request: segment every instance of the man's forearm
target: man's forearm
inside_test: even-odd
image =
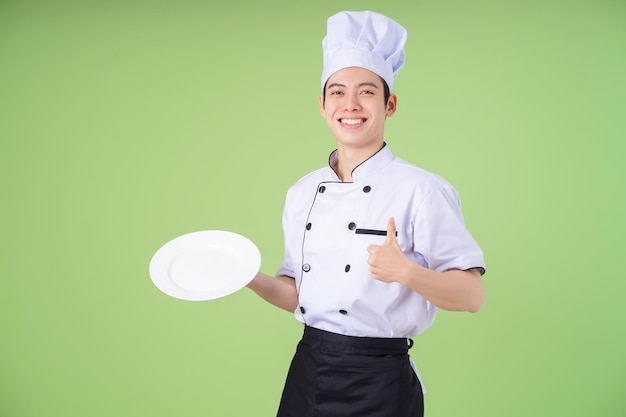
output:
[[[297,293],[294,279],[290,277],[282,276],[275,277],[259,272],[251,282],[246,286],[270,303],[289,312],[294,312],[297,306]]]

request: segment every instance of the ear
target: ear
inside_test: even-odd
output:
[[[397,109],[397,97],[395,94],[391,94],[387,103],[386,113],[387,117],[390,117],[394,115]]]
[[[324,99],[323,94],[320,94],[319,98],[318,96],[319,102],[319,106],[322,117],[326,117],[325,116]]]

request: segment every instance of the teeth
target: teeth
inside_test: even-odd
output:
[[[341,122],[345,124],[352,125],[354,125],[362,123],[362,119],[342,119]]]

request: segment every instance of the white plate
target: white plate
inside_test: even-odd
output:
[[[170,296],[185,300],[209,300],[219,298],[233,293],[244,287],[252,280],[259,270],[261,262],[261,255],[255,244],[245,237],[232,232],[217,230],[208,230],[190,233],[180,236],[168,242],[155,253],[150,263],[149,272],[152,280],[159,289]]]

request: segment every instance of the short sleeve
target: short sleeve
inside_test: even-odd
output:
[[[284,256],[283,261],[277,271],[276,276],[282,276],[295,277],[295,272],[293,264],[293,257],[291,253],[292,247],[289,243],[287,232],[290,230],[289,226],[290,222],[289,207],[288,200],[289,202],[289,193],[288,193],[285,205],[283,211],[282,219],[284,250]]]
[[[441,272],[452,269],[465,270],[475,268],[480,269],[482,275],[485,271],[484,257],[482,250],[466,228],[462,214],[459,195],[450,184],[443,182],[429,193],[424,200],[418,207],[413,230],[414,248],[425,260],[429,269]]]

